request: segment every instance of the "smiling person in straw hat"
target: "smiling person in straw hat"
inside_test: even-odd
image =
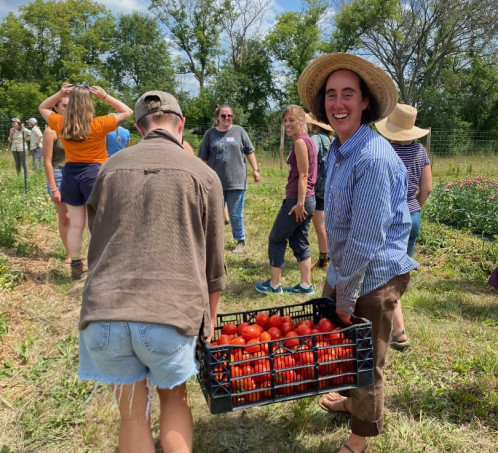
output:
[[[415,126],[417,111],[413,106],[398,103],[392,113],[386,118],[376,123],[376,128],[383,136],[389,140],[396,153],[402,160],[408,171],[408,189],[407,200],[412,224],[408,242],[407,252],[409,256],[413,256],[416,240],[420,231],[421,219],[421,208],[432,191],[432,174],[429,159],[425,147],[414,141],[429,134],[430,129],[422,129]],[[393,330],[391,336],[391,347],[401,351],[410,346],[405,330],[400,300],[398,301],[393,317]]]
[[[373,331],[374,381],[372,385],[350,390],[347,398],[334,392],[321,398],[319,406],[330,412],[350,412],[352,434],[338,453],[357,453],[367,451],[366,437],[379,435],[383,428],[384,384],[382,371],[389,346],[393,314],[397,301],[406,290],[410,279],[409,271],[417,267],[417,263],[407,255],[406,250],[410,228],[410,217],[407,204],[407,170],[388,142],[368,126],[388,116],[397,104],[397,93],[393,81],[385,72],[373,64],[357,56],[345,53],[333,53],[318,57],[305,68],[298,81],[298,92],[302,101],[320,121],[330,124],[338,136],[331,144],[326,163],[327,176],[325,191],[325,219],[329,248],[330,262],[322,295],[336,299],[336,312],[346,326],[351,324],[353,315],[368,319],[372,322]]]
[[[329,263],[329,259],[325,226],[324,213],[324,197],[326,173],[325,168],[325,163],[330,143],[330,134],[333,130],[330,125],[317,121],[313,114],[305,114],[306,121],[312,133],[311,138],[315,144],[317,151],[317,176],[315,186],[315,195],[316,203],[315,212],[312,218],[313,225],[316,232],[319,251],[319,260],[311,267],[327,270]]]

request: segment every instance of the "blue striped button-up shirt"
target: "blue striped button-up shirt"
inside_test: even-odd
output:
[[[336,289],[337,311],[345,315],[352,315],[357,299],[383,285],[396,275],[401,275],[417,267],[417,262],[410,258],[406,252],[411,223],[407,202],[407,170],[388,142],[367,125],[362,125],[342,146],[336,138],[331,144],[326,163],[327,174],[325,196],[325,220],[330,258],[327,280],[331,287]]]

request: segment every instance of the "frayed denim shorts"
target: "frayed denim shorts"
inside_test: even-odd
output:
[[[170,389],[185,382],[198,372],[198,363],[195,358],[197,336],[186,336],[179,333],[176,328],[166,325],[132,322],[113,321],[115,322],[92,322],[79,334],[79,363],[78,376],[84,380],[92,380],[109,384],[122,385],[132,384],[143,379],[147,378],[160,389]]]

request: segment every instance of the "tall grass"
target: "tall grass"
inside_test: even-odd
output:
[[[371,452],[496,452],[498,426],[498,311],[495,291],[485,283],[498,260],[498,244],[470,233],[424,219],[415,258],[420,263],[419,270],[412,273],[412,284],[403,299],[405,321],[412,346],[404,353],[391,351],[385,368],[386,386],[385,433],[371,440]],[[1,245],[2,263],[9,272],[22,272],[17,287],[0,289],[0,452],[66,453],[71,452],[117,452],[118,412],[109,388],[101,385],[87,403],[94,385],[79,382],[75,376],[77,365],[77,325],[80,303],[77,286],[73,286],[58,250],[59,244],[52,207],[44,193],[43,178],[30,177],[28,195],[20,194],[18,184],[9,167],[1,177],[0,206],[6,202],[15,232],[13,245]],[[348,436],[348,419],[341,415],[333,416],[320,410],[315,397],[214,416],[210,414],[197,382],[193,380],[188,384],[195,422],[195,451],[201,453],[227,452],[320,453],[337,451]],[[220,313],[301,302],[305,296],[266,297],[256,294],[253,281],[267,279],[270,271],[267,255],[268,234],[283,197],[287,169],[280,170],[277,162],[261,158],[262,181],[258,184],[249,183],[245,213],[247,236],[247,252],[240,255],[230,253],[235,244],[226,225],[226,259],[229,284],[221,299]],[[299,272],[293,255],[288,251],[283,277],[285,284],[298,282]],[[312,270],[312,281],[318,291],[326,278],[323,270]],[[154,434],[159,433],[157,402],[152,415]],[[317,256],[316,238],[312,229],[310,235],[313,258]],[[27,244],[20,252],[17,244]]]

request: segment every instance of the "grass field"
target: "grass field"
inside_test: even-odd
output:
[[[77,325],[80,304],[79,289],[70,279],[56,231],[53,208],[46,195],[43,176],[30,176],[28,194],[23,194],[22,180],[14,178],[10,154],[0,155],[0,240],[14,239],[11,245],[0,247],[0,453],[18,453],[117,452],[118,413],[110,388],[99,386],[88,403],[94,385],[79,382],[75,374],[77,367]],[[370,452],[428,452],[495,452],[498,439],[498,294],[485,282],[498,261],[498,243],[441,225],[423,221],[422,231],[414,258],[420,263],[419,270],[412,273],[411,287],[403,298],[405,320],[412,345],[405,353],[390,351],[385,371],[386,381],[385,433],[371,440]],[[348,419],[342,415],[332,416],[319,409],[316,397],[213,416],[209,412],[197,382],[193,380],[188,384],[194,414],[195,428],[194,451],[200,453],[255,452],[323,453],[337,451],[348,435]],[[260,184],[249,183],[245,212],[248,245],[246,253],[238,256],[230,252],[234,245],[228,225],[226,229],[226,259],[229,284],[221,299],[220,313],[296,303],[306,299],[298,296],[264,297],[254,292],[254,281],[268,279],[267,238],[284,194],[286,170],[279,170],[278,163],[260,158],[262,180]],[[283,277],[285,284],[297,283],[299,271],[289,251]],[[478,159],[474,162],[458,162],[460,177],[465,176],[471,164],[473,174],[481,163]],[[435,177],[455,178],[455,163],[453,159]],[[312,279],[317,292],[321,290],[325,276],[322,270],[313,270]],[[477,173],[496,176],[496,167],[487,162]],[[314,258],[318,255],[313,229],[310,238]],[[154,430],[158,432],[157,404],[152,415]]]

